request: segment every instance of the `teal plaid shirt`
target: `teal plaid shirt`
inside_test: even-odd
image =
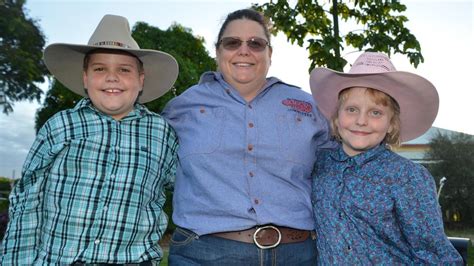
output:
[[[162,251],[158,243],[167,226],[167,216],[162,210],[165,200],[164,189],[173,187],[177,158],[177,141],[174,131],[159,115],[151,112],[142,105],[136,104],[134,110],[119,122],[97,111],[88,99],[83,99],[73,108],[54,115],[40,130],[24,164],[21,178],[10,195],[9,223],[3,243],[2,265],[69,264],[76,262],[93,263],[128,263],[162,259]]]

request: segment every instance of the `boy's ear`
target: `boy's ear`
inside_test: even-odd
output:
[[[87,88],[87,74],[84,70],[83,72],[83,87],[86,88]]]
[[[145,75],[144,73],[140,73],[139,80],[140,78],[140,91],[143,91],[144,83]]]

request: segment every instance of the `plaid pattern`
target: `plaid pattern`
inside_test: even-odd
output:
[[[128,263],[162,259],[162,251],[158,243],[167,226],[167,218],[162,209],[165,200],[164,189],[173,187],[177,158],[177,141],[173,129],[159,116],[138,103],[133,111],[119,122],[95,110],[89,99],[83,99],[72,109],[60,112],[51,118],[40,131],[29,153],[24,166],[22,176],[10,196],[10,219],[3,245],[2,265],[61,264],[70,264],[75,262],[94,263]]]

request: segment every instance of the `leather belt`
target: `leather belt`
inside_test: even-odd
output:
[[[314,240],[316,236],[315,231],[300,230],[286,227],[282,227],[273,225],[265,225],[263,226],[259,226],[245,230],[239,231],[225,232],[215,233],[210,235],[218,237],[246,243],[255,243],[259,248],[264,249],[273,248],[277,246],[281,243],[283,244],[290,243],[303,242],[311,236]]]

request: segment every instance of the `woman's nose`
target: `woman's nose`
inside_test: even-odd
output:
[[[248,55],[250,52],[249,48],[246,41],[243,41],[238,51],[240,55]]]

